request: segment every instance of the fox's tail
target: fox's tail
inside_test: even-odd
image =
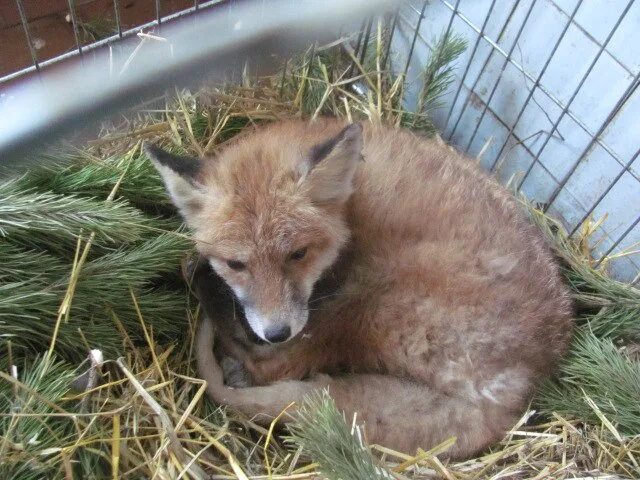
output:
[[[267,386],[232,389],[223,386],[222,372],[213,355],[212,348],[214,330],[211,321],[205,317],[202,322],[197,340],[198,366],[201,377],[208,381],[208,393],[216,402],[230,405],[261,423],[268,424],[278,417],[283,421],[291,419],[291,402],[300,405],[307,395],[326,389],[335,401],[337,406],[349,418],[357,413],[357,418],[364,423],[364,430],[368,441],[406,452],[414,452],[419,448],[430,449],[452,437],[456,438],[455,445],[442,455],[452,458],[468,457],[501,439],[507,430],[515,424],[521,412],[523,400],[526,396],[524,390],[515,396],[511,395],[511,404],[502,403],[493,398],[481,398],[471,399],[462,391],[459,396],[451,392],[439,392],[427,386],[392,376],[373,374],[354,375],[336,378],[320,375],[304,381],[294,380],[281,381]]]

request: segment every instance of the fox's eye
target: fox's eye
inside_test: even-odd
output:
[[[226,262],[229,268],[236,271],[241,271],[245,269],[246,265],[242,262],[235,260],[229,260]]]
[[[304,258],[307,252],[307,247],[305,247],[298,250],[297,250],[290,254],[289,259],[292,260],[296,261],[300,260]]]

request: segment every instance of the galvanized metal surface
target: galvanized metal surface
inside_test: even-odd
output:
[[[460,2],[435,0],[430,2],[410,1],[401,9],[394,39],[396,52],[412,52],[411,59],[400,54],[399,65],[411,64],[407,75],[418,84],[420,70],[436,38],[448,29],[466,38],[470,46],[456,66],[456,79],[442,109],[433,113],[436,123],[452,143],[472,156],[482,152],[481,164],[563,221],[572,235],[578,235],[588,219],[605,218],[594,238],[598,241],[594,251],[600,259],[612,255],[611,269],[618,278],[637,283],[640,257],[636,252],[640,249],[640,120],[640,52],[635,46],[640,44],[640,4],[634,0],[464,0]]]

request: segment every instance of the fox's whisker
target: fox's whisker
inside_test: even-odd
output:
[[[324,300],[328,298],[332,298],[342,296],[354,295],[354,292],[339,292],[337,293],[331,294],[316,298],[313,298],[309,300],[308,304],[312,304],[322,300]]]

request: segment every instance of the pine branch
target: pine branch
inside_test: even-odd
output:
[[[328,480],[358,480],[387,479],[393,477],[375,463],[371,454],[363,444],[357,432],[353,433],[327,392],[308,397],[298,411],[296,421],[289,425],[290,436],[288,440],[301,447],[306,454],[310,456],[313,462],[318,463],[321,472]]]
[[[0,270],[0,283],[22,282],[27,281],[32,284],[37,283],[43,286],[49,285],[63,276],[70,268],[69,263],[56,256],[39,251],[23,249],[9,242],[5,239],[0,238],[0,256],[2,263]]]
[[[523,201],[530,217],[540,228],[562,264],[562,272],[572,292],[579,314],[577,320],[578,324],[585,327],[598,337],[615,339],[640,339],[640,324],[638,317],[640,310],[640,290],[611,278],[604,271],[593,268],[589,252],[585,253],[575,241],[569,237],[563,226]]]
[[[452,64],[465,50],[467,45],[466,41],[463,37],[449,33],[448,35],[444,35],[436,42],[429,60],[424,69],[423,76],[424,78],[422,91],[419,102],[419,111],[425,113],[434,108],[441,106],[440,99],[454,79],[454,68]]]
[[[46,316],[53,316],[58,308],[59,302],[56,293],[45,289],[40,286],[36,288],[26,280],[21,282],[13,282],[0,284],[0,325],[2,325],[2,333],[0,333],[0,338],[6,338],[11,336],[11,323],[15,323],[17,327],[22,327],[22,322],[29,320],[39,321],[41,315]]]
[[[42,163],[47,166],[34,169],[16,181],[21,192],[36,189],[40,191],[49,191],[57,194],[83,196],[106,199],[117,182],[121,180],[116,197],[127,199],[133,206],[161,208],[170,212],[174,210],[159,176],[149,161],[143,155],[106,158],[102,160],[96,159],[81,151],[75,153],[61,152],[55,157]],[[122,175],[126,170],[126,175],[121,179]]]
[[[591,333],[582,330],[573,341],[570,354],[561,367],[557,380],[546,382],[538,396],[538,402],[547,414],[554,412],[599,424],[601,420],[594,409],[587,403],[590,398],[608,419],[618,426],[621,432],[633,435],[640,433],[640,363],[626,356],[608,339],[600,339]]]
[[[421,90],[414,113],[407,112],[403,117],[402,125],[429,134],[435,133],[436,129],[430,118],[432,111],[442,106],[441,99],[455,78],[453,62],[463,53],[467,45],[463,37],[449,33],[441,36],[434,46],[430,57],[425,66],[422,75],[423,81]]]
[[[141,238],[149,225],[149,220],[138,210],[121,201],[106,202],[69,195],[59,195],[47,192],[21,191],[17,182],[7,182],[0,185],[0,237],[11,237],[12,242],[19,242],[25,245],[35,245],[34,236],[42,244],[57,245],[76,238],[83,233],[95,232],[97,242],[110,243],[135,241]]]
[[[179,232],[170,232],[140,243],[132,248],[122,248],[115,252],[106,254],[88,262],[82,269],[79,280],[78,293],[93,297],[102,296],[106,302],[115,304],[122,300],[122,294],[127,292],[129,288],[139,288],[149,281],[166,273],[176,272],[180,260],[190,246],[190,241]]]
[[[59,405],[68,391],[75,374],[75,370],[61,361],[46,362],[41,358],[37,358],[30,364],[23,362],[16,369],[17,381],[26,386],[27,390],[11,382],[5,378],[0,378],[0,456],[0,478],[15,480],[51,478],[57,478],[61,457],[57,455],[46,455],[47,451],[57,452],[59,448],[73,443],[75,434],[72,418],[52,417],[50,413],[58,413],[50,405]],[[11,370],[7,363],[0,362],[0,370],[6,374]],[[35,414],[38,416],[17,416],[21,414]]]
[[[123,284],[123,289],[116,303],[111,303],[115,296],[108,300],[99,294],[90,295],[81,291],[76,292],[68,321],[62,322],[55,350],[66,358],[77,360],[86,356],[88,348],[98,348],[105,351],[105,355],[115,356],[122,352],[122,337],[117,333],[114,316],[123,324],[129,335],[135,341],[144,342],[138,315],[133,305],[128,289]],[[18,352],[42,352],[49,347],[55,321],[64,290],[36,289],[31,284],[23,283],[0,284],[0,340],[6,341],[11,340]],[[174,341],[184,335],[187,315],[187,293],[170,292],[158,290],[135,291],[139,306],[145,320],[153,329],[155,335],[166,341]]]

